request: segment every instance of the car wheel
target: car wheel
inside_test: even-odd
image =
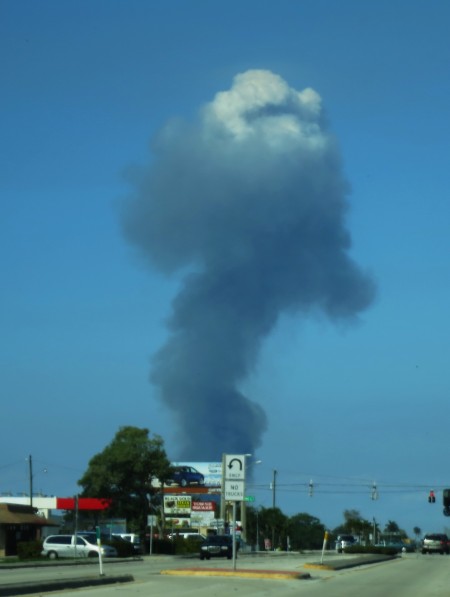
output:
[[[422,549],[422,552],[420,552],[424,555],[427,553],[426,550]]]
[[[89,558],[93,558],[98,556],[98,553],[94,551],[90,551],[92,552],[89,552],[88,556]]]
[[[200,560],[204,560],[205,558],[205,557],[202,553],[200,556]]]
[[[51,560],[56,560],[58,558],[58,554],[54,551],[50,551],[48,554],[48,558]]]
[[[180,482],[180,484],[182,487],[186,487],[187,486],[187,482],[185,478],[182,478]]]

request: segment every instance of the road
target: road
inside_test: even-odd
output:
[[[284,596],[351,597],[384,597],[389,594],[398,597],[410,597],[417,594],[426,597],[447,597],[450,593],[450,556],[407,554],[395,560],[373,565],[356,567],[338,571],[307,569],[304,565],[313,560],[298,555],[278,556],[274,555],[261,558],[251,556],[239,558],[237,569],[263,569],[304,571],[311,574],[311,579],[291,580],[276,580],[210,576],[169,576],[159,574],[164,569],[200,567],[200,561],[166,557],[145,558],[142,562],[110,563],[105,566],[105,575],[132,574],[136,582],[101,587],[44,593],[53,597],[67,597],[71,595],[78,597],[131,597],[145,595],[172,597],[178,596],[219,597],[234,594],[244,597]],[[18,577],[22,581],[38,577],[73,578],[76,574],[98,574],[96,566],[79,566],[73,567],[64,566],[52,569],[23,569],[17,572],[0,570],[2,582],[16,582]],[[201,569],[224,568],[230,570],[231,563],[225,560],[201,562]]]

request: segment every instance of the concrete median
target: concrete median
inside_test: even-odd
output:
[[[47,580],[18,583],[4,584],[0,585],[0,597],[13,597],[21,595],[29,595],[35,593],[40,593],[87,587],[103,586],[121,583],[125,583],[135,581],[132,575],[100,576],[88,576],[84,577],[54,580]]]

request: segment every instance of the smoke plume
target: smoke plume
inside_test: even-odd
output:
[[[133,177],[134,191],[125,204],[124,228],[127,239],[139,247],[149,264],[169,274],[180,269],[186,274],[180,291],[173,302],[167,342],[155,355],[150,379],[160,388],[162,401],[172,410],[178,430],[180,457],[184,460],[218,460],[222,453],[253,453],[262,441],[267,422],[263,409],[240,391],[239,386],[255,365],[261,342],[270,333],[282,311],[306,314],[319,309],[332,319],[353,319],[371,303],[375,291],[373,282],[350,258],[351,239],[345,221],[349,188],[343,176],[339,152],[335,140],[327,131],[319,94],[308,88],[299,92],[289,87],[281,77],[265,70],[251,70],[236,76],[230,90],[221,92],[201,110],[197,122],[170,121],[154,140],[152,162]]]

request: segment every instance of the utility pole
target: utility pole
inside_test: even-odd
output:
[[[276,506],[276,478],[277,472],[274,468],[273,472],[272,491],[272,508],[275,508]]]
[[[33,507],[33,480],[32,461],[32,457],[33,456],[29,455],[29,477],[30,497],[30,506]]]

